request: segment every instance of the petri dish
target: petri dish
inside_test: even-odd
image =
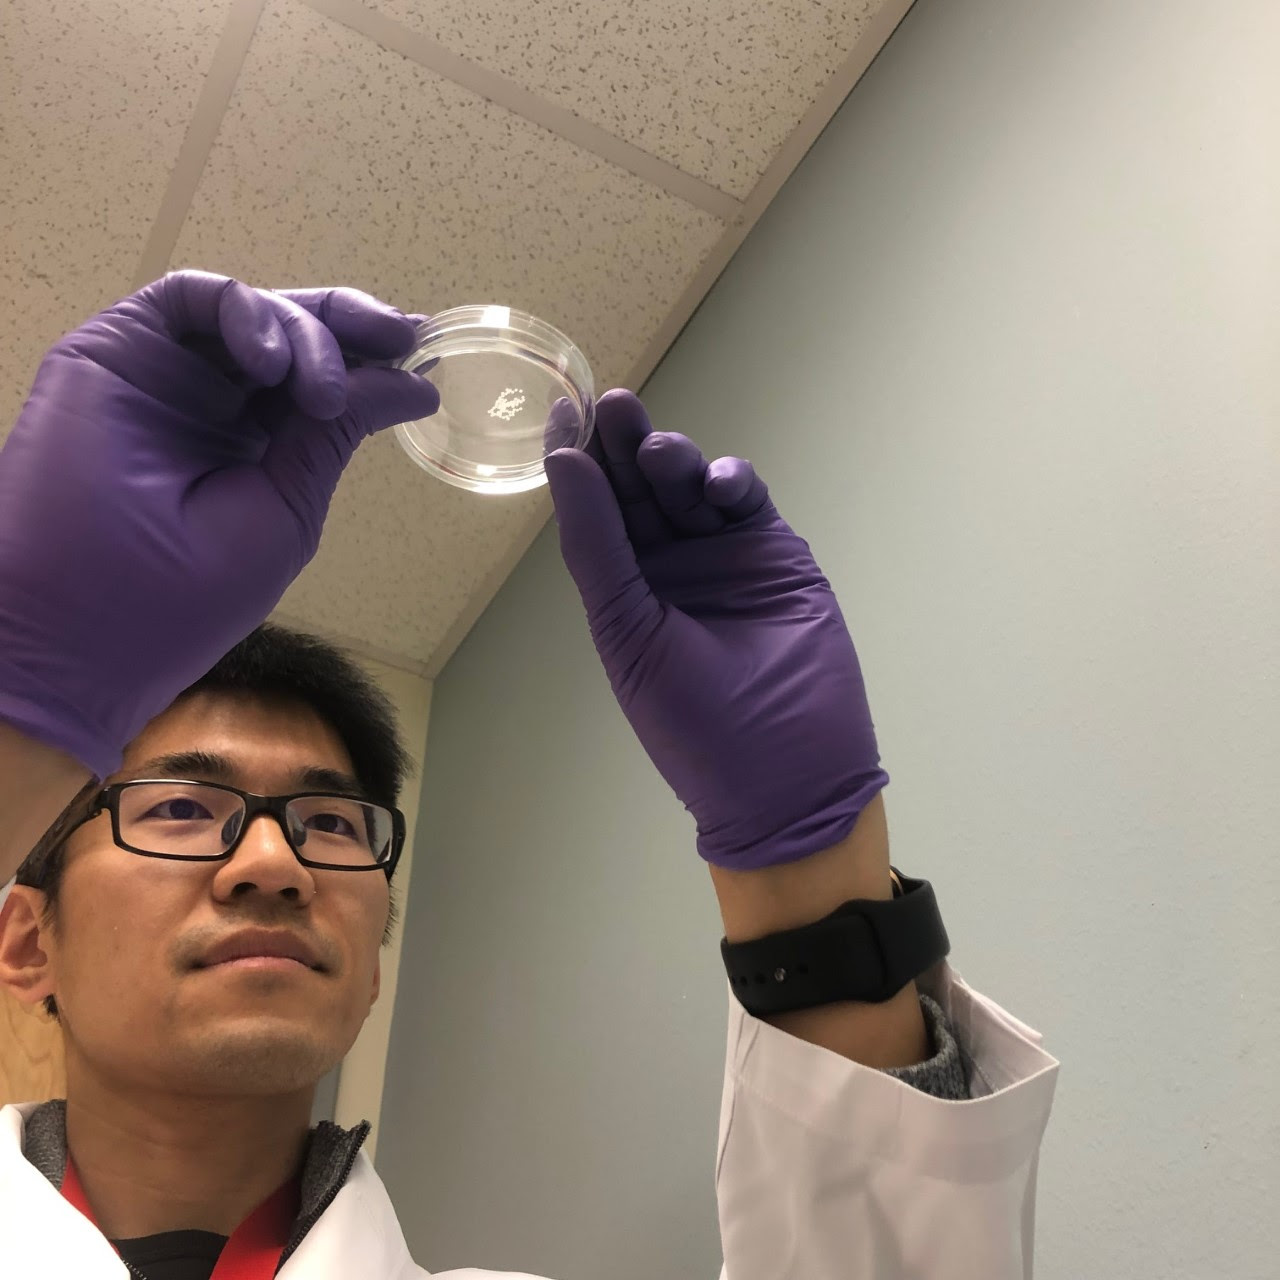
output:
[[[427,472],[454,486],[477,493],[510,494],[528,491],[545,483],[544,456],[560,447],[585,448],[594,426],[594,387],[590,369],[579,347],[555,327],[527,313],[503,305],[475,305],[452,308],[434,315],[419,326],[417,345],[398,366],[429,377],[440,393],[440,409],[431,417],[396,426],[397,439],[412,459]]]

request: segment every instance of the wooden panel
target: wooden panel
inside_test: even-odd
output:
[[[56,1023],[45,1015],[42,1009],[32,1012],[5,993],[0,993],[0,1105],[17,1102],[35,1101],[65,1096],[65,1080],[62,1036]]]

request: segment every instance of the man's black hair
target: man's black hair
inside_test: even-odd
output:
[[[356,777],[369,801],[394,807],[412,762],[402,745],[392,704],[361,668],[336,646],[315,636],[274,624],[263,624],[225,655],[206,675],[184,691],[174,703],[196,693],[226,693],[271,703],[301,703],[311,708],[336,731],[350,756]],[[17,883],[41,889],[46,895],[45,922],[53,923],[65,863],[66,835],[92,803],[102,785],[96,778],[77,794],[23,862],[17,874]],[[389,941],[399,914],[393,892],[383,943]],[[56,1019],[56,1000],[51,995],[43,1005]]]

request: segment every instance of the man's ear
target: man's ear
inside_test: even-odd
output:
[[[376,1003],[380,993],[381,971],[381,956],[380,953],[375,956],[375,964],[370,1002],[370,1009]]]
[[[13,885],[0,912],[0,989],[8,990],[21,1004],[34,1006],[55,993],[53,966],[45,949],[51,931],[43,922],[47,899],[42,891],[25,885]]]

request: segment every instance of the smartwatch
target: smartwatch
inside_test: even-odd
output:
[[[890,900],[851,900],[817,922],[750,941],[731,944],[722,938],[721,951],[733,992],[749,1013],[760,1016],[848,1001],[882,1004],[949,954],[949,941],[931,885],[926,880],[908,878],[894,869],[894,897]]]

